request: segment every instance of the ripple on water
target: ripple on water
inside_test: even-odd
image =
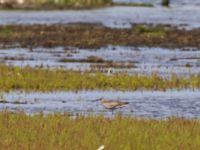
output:
[[[200,10],[198,5],[187,6],[175,7],[166,8],[160,7],[151,8],[139,7],[111,7],[94,10],[84,10],[74,11],[70,10],[66,11],[31,11],[27,12],[23,11],[0,11],[0,24],[41,24],[55,24],[82,23],[99,23],[109,27],[120,28],[129,28],[132,24],[137,23],[141,23],[164,24],[168,24],[185,27],[186,29],[199,28],[200,26]]]
[[[12,103],[0,104],[0,109],[6,109],[14,111],[18,110],[22,110],[30,114],[38,112],[50,113],[55,112],[69,112],[73,114],[81,113],[82,114],[102,114],[106,116],[110,116],[113,114],[108,110],[107,110],[102,106],[100,102],[94,102],[93,100],[103,97],[109,99],[119,100],[124,101],[128,101],[130,104],[126,107],[120,109],[115,112],[120,112],[124,115],[153,118],[163,118],[172,116],[176,116],[190,118],[200,118],[200,95],[198,90],[193,91],[191,90],[182,90],[180,91],[172,90],[164,92],[158,91],[137,91],[133,92],[129,91],[124,92],[120,91],[90,91],[68,92],[39,93],[32,92],[28,93],[16,91],[8,93],[4,93],[4,98],[9,102],[17,101],[22,102],[26,101],[26,104],[18,104]]]
[[[2,49],[0,51],[0,60],[6,64],[18,66],[22,67],[27,66],[35,67],[40,66],[51,68],[60,68],[77,70],[81,70],[83,71],[92,69],[101,71],[106,72],[111,68],[113,72],[126,72],[130,74],[145,74],[149,75],[156,71],[163,76],[168,76],[174,73],[178,75],[183,76],[195,75],[200,73],[200,50],[193,50],[192,48],[188,48],[184,50],[178,49],[156,48],[141,47],[139,48],[134,47],[114,46],[110,45],[96,50],[71,48],[67,50],[61,47],[50,49],[40,48],[36,48],[31,51],[27,49],[20,48]],[[111,61],[116,64],[120,64],[123,66],[118,68],[112,68],[108,65],[107,68],[101,66],[105,66],[105,62],[96,64],[91,62],[81,62],[78,60],[84,60],[91,56],[95,56],[96,58],[100,58],[106,61]],[[69,60],[73,60],[74,61],[64,62],[60,60]],[[124,66],[129,66],[127,67],[122,67]]]

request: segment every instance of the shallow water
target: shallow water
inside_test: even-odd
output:
[[[177,91],[173,90],[173,91],[162,92],[156,91],[139,91],[133,92],[129,91],[125,92],[117,91],[90,91],[68,92],[39,93],[32,93],[16,92],[4,93],[4,97],[8,102],[12,102],[16,101],[21,102],[27,102],[27,104],[0,104],[0,109],[7,109],[13,111],[24,111],[30,114],[40,112],[48,113],[57,112],[68,112],[73,114],[77,114],[77,113],[86,115],[89,114],[94,115],[98,114],[102,114],[106,116],[112,116],[111,112],[103,107],[100,102],[94,100],[102,97],[115,100],[126,101],[130,103],[128,106],[120,109],[115,112],[120,112],[124,115],[128,115],[136,117],[162,118],[173,116],[183,117],[188,118],[200,118],[200,96],[199,91],[195,91],[187,90]]]
[[[139,48],[131,47],[113,46],[109,46],[100,48],[101,49],[94,50],[71,48],[65,49],[61,47],[51,49],[39,48],[33,49],[33,51],[26,49],[18,48],[4,49],[0,49],[0,59],[1,63],[23,67],[26,66],[37,67],[42,66],[46,68],[60,68],[78,70],[84,71],[93,69],[94,70],[99,70],[106,73],[109,69],[112,72],[126,72],[130,74],[152,74],[153,72],[157,72],[163,76],[171,75],[171,72],[181,76],[186,76],[198,74],[200,73],[200,50],[190,48],[182,50],[180,49],[151,48],[143,47]],[[92,67],[92,65],[100,65],[100,63],[82,63],[78,61],[81,59],[86,59],[90,56],[94,56],[102,58],[106,61],[112,61],[112,62],[126,65],[127,64],[131,64],[134,66],[131,68],[102,68],[104,67],[96,68]],[[62,59],[71,59],[75,62],[61,62]]]
[[[143,23],[164,24],[168,24],[180,26],[190,29],[195,28],[200,28],[200,7],[196,5],[194,6],[185,6],[177,7],[176,6],[169,8],[157,7],[153,8],[137,7],[111,7],[94,10],[66,11],[7,11],[0,11],[0,24],[56,24],[79,23],[99,23],[109,27],[124,28],[131,27],[131,24],[138,23]]]

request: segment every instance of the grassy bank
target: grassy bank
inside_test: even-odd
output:
[[[29,67],[24,68],[14,67],[9,67],[1,65],[0,68],[0,87],[1,91],[18,90],[46,91],[63,90],[83,90],[85,89],[90,90],[97,89],[106,90],[110,89],[123,90],[136,90],[140,89],[155,90],[163,90],[175,88],[178,89],[191,88],[195,88],[200,89],[200,75],[196,76],[192,76],[188,78],[182,77],[178,77],[174,75],[169,79],[162,78],[158,75],[154,74],[150,76],[120,74],[116,74],[109,76],[97,72],[97,73],[84,72],[84,73],[76,71],[68,71],[60,69],[60,70],[37,69],[33,69]]]
[[[41,115],[27,116],[22,113],[16,113],[0,112],[0,149],[13,150],[28,150],[26,149],[35,150],[60,150],[64,149],[73,150],[94,150],[105,144],[105,148],[111,150],[162,150],[176,149],[187,150],[198,150],[200,146],[200,122],[197,120],[187,120],[175,118],[171,118],[166,120],[158,120],[142,119],[126,118],[119,115],[112,119],[101,117],[78,117],[75,119],[70,118],[67,114],[65,115],[56,114],[45,116]]]
[[[123,6],[142,7],[153,7],[153,5],[152,4],[144,3],[120,3],[112,2],[112,0],[27,0],[23,3],[19,4],[15,2],[11,1],[12,2],[7,2],[0,4],[0,8],[2,9],[17,10],[15,9],[33,10],[49,10],[66,9],[89,9],[102,7],[111,6]]]
[[[0,6],[1,8],[8,9],[44,9],[79,9],[96,8],[105,6],[109,6],[112,5],[112,0],[25,0],[23,4],[19,4],[12,2],[8,2],[1,5]]]
[[[136,46],[145,47],[143,46],[152,47],[165,47],[174,48],[193,47],[200,48],[200,42],[199,44],[200,34],[200,29],[186,30],[180,30],[174,27],[164,26],[160,25],[156,26],[150,25],[135,25],[129,29],[118,29],[108,28],[100,25],[90,24],[73,24],[69,25],[22,25],[18,25],[0,26],[0,45],[4,47],[18,43],[20,47],[27,47],[31,48],[36,47],[46,47],[69,46],[81,48],[99,48],[103,46],[111,45],[130,46]]]

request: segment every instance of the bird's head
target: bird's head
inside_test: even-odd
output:
[[[102,97],[94,100],[93,101],[93,102],[102,101],[106,100]]]

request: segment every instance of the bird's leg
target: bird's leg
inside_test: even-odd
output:
[[[114,109],[111,109],[112,113],[113,116],[114,114]]]

